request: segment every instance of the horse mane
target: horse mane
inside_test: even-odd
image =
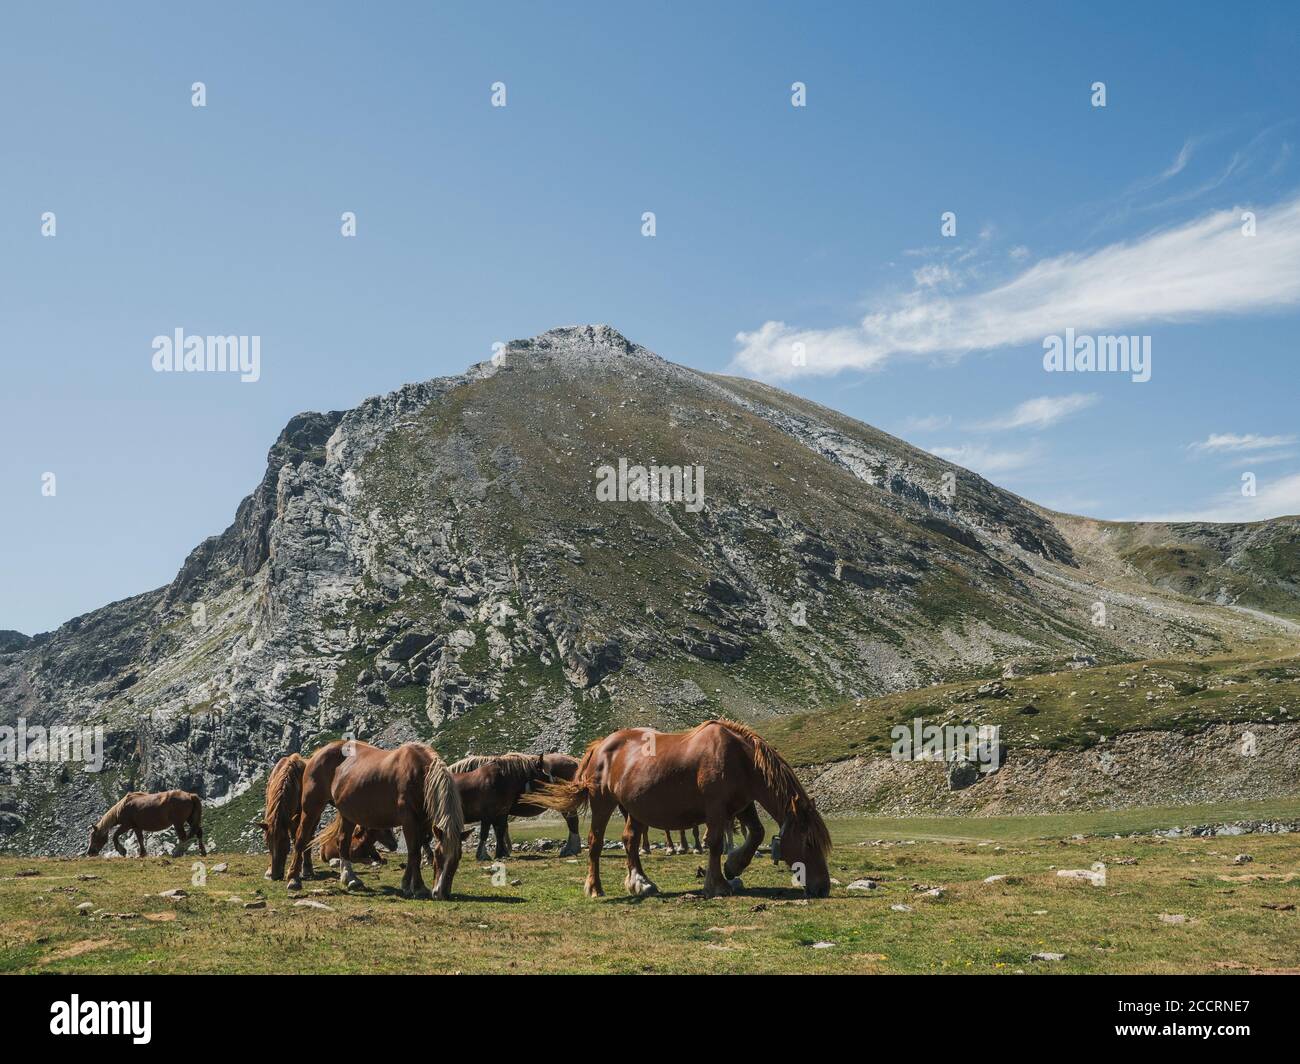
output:
[[[449,766],[448,771],[455,773],[464,773],[491,766],[497,768],[512,784],[526,784],[535,777],[539,756],[515,752],[496,755],[469,755]]]
[[[811,799],[791,766],[778,751],[748,726],[729,719],[716,718],[698,725],[697,730],[711,724],[716,724],[748,741],[752,747],[755,767],[772,795],[775,804],[790,816],[803,829],[809,846],[825,857],[831,847],[829,831]]]
[[[287,828],[292,814],[289,788],[294,785],[300,789],[306,765],[305,761],[299,754],[295,753],[281,759],[276,765],[268,782],[266,792],[266,807],[265,820],[268,827],[273,830],[283,827]]]
[[[425,813],[431,825],[442,834],[444,845],[460,846],[461,833],[464,829],[464,814],[458,791],[449,768],[432,746],[424,744],[431,760],[426,768],[423,789]]]
[[[100,819],[95,826],[97,831],[103,831],[116,825],[120,820],[123,809],[128,800],[133,797],[141,796],[145,792],[129,792],[110,808]]]

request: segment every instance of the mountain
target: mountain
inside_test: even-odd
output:
[[[99,725],[108,733],[105,772],[32,764],[0,800],[0,845],[65,850],[81,842],[87,824],[126,788],[187,787],[218,803],[241,795],[279,755],[347,732],[380,743],[429,738],[447,755],[530,746],[569,749],[624,722],[680,726],[720,713],[750,720],[964,678],[996,675],[1009,658],[1031,672],[1078,661],[1118,662],[1155,654],[1195,655],[1278,634],[1279,621],[1219,604],[1226,599],[1297,616],[1295,520],[1234,532],[1219,526],[1114,526],[1047,512],[971,473],[834,411],[753,381],[698,372],[666,361],[604,326],[578,326],[511,343],[493,362],[367,400],[352,410],[294,416],[270,450],[266,473],[224,532],[199,544],[170,585],[90,612],[37,639],[0,642],[0,723]],[[601,501],[618,464],[689,469],[704,501]],[[1182,549],[1202,559],[1192,577],[1170,574]]]

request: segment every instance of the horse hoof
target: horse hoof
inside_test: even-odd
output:
[[[738,877],[734,878],[728,878],[727,883],[728,887],[732,893],[738,893],[742,892],[744,888],[743,881]]]
[[[296,878],[293,878],[288,881],[286,886],[288,891],[300,891],[302,888],[302,884],[300,880]]]
[[[584,892],[587,897],[592,898],[599,898],[604,896],[603,890],[597,885],[596,887],[589,883],[588,883],[584,885]]]
[[[264,874],[265,879],[269,880],[273,879],[272,870],[268,868]]]
[[[351,877],[344,879],[343,884],[346,891],[358,891],[364,889],[364,883],[355,875]]]
[[[416,900],[433,900],[433,892],[427,888],[422,888],[415,891],[410,896]]]

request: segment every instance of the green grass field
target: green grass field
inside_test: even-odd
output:
[[[451,903],[405,900],[397,892],[401,874],[396,862],[362,872],[368,892],[343,894],[333,876],[307,882],[300,897],[329,907],[296,906],[282,885],[263,880],[264,856],[210,853],[205,864],[228,863],[229,869],[192,884],[194,854],[180,860],[0,858],[0,971],[151,973],[227,972],[790,972],[795,973],[1242,972],[1285,969],[1300,963],[1300,834],[1209,838],[1107,837],[1111,834],[1246,818],[1300,818],[1300,799],[1225,806],[1014,818],[843,819],[833,822],[832,873],[840,883],[826,900],[808,902],[790,886],[789,872],[761,854],[745,875],[743,894],[708,901],[698,897],[700,856],[653,853],[645,866],[663,894],[635,901],[622,894],[623,853],[608,851],[602,862],[607,898],[591,901],[580,894],[586,861],[518,853],[506,863],[505,882],[495,886],[488,865],[463,861]],[[1057,877],[1058,869],[1088,869],[1096,861],[1108,865],[1105,887]],[[518,823],[514,839],[560,835],[553,825]],[[866,876],[878,881],[878,890],[849,893],[847,883]],[[158,894],[179,886],[189,895],[174,902]],[[1031,961],[1034,953],[1064,953],[1060,961]]]

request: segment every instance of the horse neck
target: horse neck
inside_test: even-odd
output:
[[[121,804],[119,803],[104,814],[96,825],[96,831],[105,831],[115,826],[119,823],[121,812]]]

